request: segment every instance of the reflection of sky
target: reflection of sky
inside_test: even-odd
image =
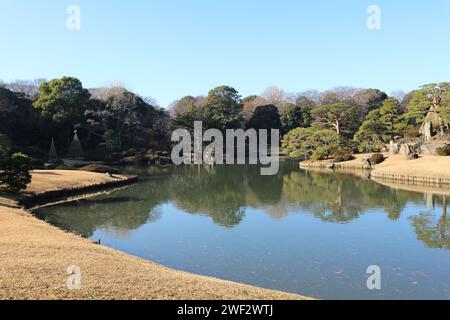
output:
[[[103,197],[81,201],[76,204],[46,208],[44,214],[53,223],[61,223],[109,246],[137,256],[155,261],[174,268],[265,287],[301,293],[320,298],[450,298],[448,285],[450,281],[450,250],[437,248],[449,248],[449,222],[443,219],[442,197],[391,189],[376,183],[340,174],[331,175],[300,171],[297,163],[282,162],[280,176],[261,178],[256,168],[234,167],[217,167],[209,171],[182,167],[160,173],[154,172],[143,178],[140,183]],[[381,266],[383,291],[369,291],[366,287],[366,269],[373,264]]]
[[[322,298],[450,298],[449,286],[450,280],[450,251],[429,248],[418,239],[408,218],[423,212],[433,212],[437,218],[441,213],[441,208],[427,209],[425,205],[408,204],[397,221],[388,220],[383,209],[371,209],[357,219],[345,224],[325,223],[302,209],[289,209],[289,214],[282,219],[273,219],[270,213],[271,207],[259,208],[246,207],[243,221],[231,229],[215,224],[209,216],[187,214],[171,202],[167,202],[154,209],[163,212],[161,219],[144,225],[128,234],[127,238],[117,237],[115,233],[104,229],[97,230],[92,239],[102,238],[102,244],[178,269],[261,286],[306,294]],[[373,264],[381,266],[383,291],[367,291],[365,272],[368,266]]]

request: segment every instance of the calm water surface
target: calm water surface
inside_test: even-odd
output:
[[[141,169],[139,173],[143,177],[140,183],[107,195],[37,210],[36,215],[54,224],[96,240],[101,239],[102,244],[173,268],[264,287],[304,294],[318,298],[393,299],[450,299],[450,220],[445,212],[450,197],[395,190],[373,182],[343,174],[312,173],[300,170],[296,162],[285,161],[278,176],[264,177],[259,175],[259,168],[246,166],[223,166],[210,169],[194,167],[182,167],[162,169]],[[382,271],[382,290],[367,290],[367,268],[371,265],[379,265]]]

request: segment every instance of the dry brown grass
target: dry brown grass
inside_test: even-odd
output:
[[[372,172],[378,174],[388,174],[409,176],[436,177],[446,179],[450,179],[450,157],[428,156],[422,156],[416,160],[407,160],[405,155],[390,155],[386,153],[385,156],[386,157],[385,161],[380,164],[376,165]],[[373,154],[361,154],[355,155],[355,159],[350,161],[337,163],[336,167],[344,169],[362,169],[362,159],[368,159]],[[301,164],[306,167],[326,167],[326,165],[330,163],[330,160],[316,161],[317,162],[306,161]]]
[[[55,190],[61,190],[100,184],[126,178],[119,175],[115,175],[111,178],[104,174],[83,171],[61,170],[34,170],[32,173],[32,181],[27,187],[26,192],[38,194],[48,191]]]
[[[172,299],[306,299],[302,296],[264,289],[196,275],[174,270],[95,244],[91,241],[63,231],[35,218],[23,209],[6,206],[0,203],[0,299]],[[39,193],[50,190],[109,181],[105,175],[86,172],[59,171],[39,172],[33,172],[33,181],[28,191]],[[80,290],[68,290],[66,285],[67,275],[66,270],[71,264],[81,267],[82,281]]]
[[[374,173],[385,174],[390,174],[410,176],[416,176],[437,178],[450,179],[450,157],[428,156],[422,156],[416,160],[406,160],[405,156],[399,155],[391,156],[393,155],[386,155],[387,159],[382,163],[375,167]]]
[[[407,160],[404,155],[392,155],[385,153],[386,158],[384,162],[375,166],[373,170],[371,179],[381,184],[391,188],[421,193],[429,193],[439,195],[450,195],[450,188],[446,185],[439,185],[403,182],[389,179],[389,176],[422,177],[425,178],[437,178],[450,180],[450,157],[428,156],[422,156],[416,160]],[[337,171],[354,175],[358,177],[364,177],[362,166],[362,159],[368,159],[372,154],[361,154],[356,156],[355,160],[343,162],[337,164]],[[329,160],[315,162],[309,161],[302,162],[301,166],[306,169],[321,172],[330,172],[325,167],[331,162]],[[378,175],[387,175],[388,179],[378,178]]]

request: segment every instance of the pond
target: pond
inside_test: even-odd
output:
[[[297,293],[323,299],[450,299],[450,221],[446,212],[450,197],[392,189],[372,181],[340,173],[330,174],[299,170],[297,162],[283,161],[278,176],[260,176],[259,168],[254,166],[218,166],[214,168],[191,166],[140,169],[139,174],[143,177],[138,184],[101,196],[39,209],[35,213],[39,218],[102,243],[112,248],[177,269],[263,287]],[[381,290],[368,290],[366,269],[373,264],[381,268]]]

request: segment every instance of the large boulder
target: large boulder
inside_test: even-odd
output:
[[[363,169],[369,170],[373,168],[372,167],[371,163],[369,159],[362,159],[361,162],[362,160],[362,165]]]
[[[387,150],[388,150],[390,154],[394,155],[399,153],[400,149],[400,148],[398,143],[394,143],[394,142],[395,141],[391,140],[389,145],[387,145]]]
[[[400,149],[399,154],[408,156],[409,155],[413,152],[412,151],[410,145],[406,144],[402,144],[400,147]]]
[[[413,153],[419,153],[421,145],[422,145],[421,142],[414,142],[412,143],[402,143],[400,146],[399,154],[403,155],[408,156]]]
[[[437,155],[437,149],[444,147],[448,144],[448,142],[442,141],[434,141],[430,142],[427,142],[423,144],[420,148],[420,153],[424,155]]]

